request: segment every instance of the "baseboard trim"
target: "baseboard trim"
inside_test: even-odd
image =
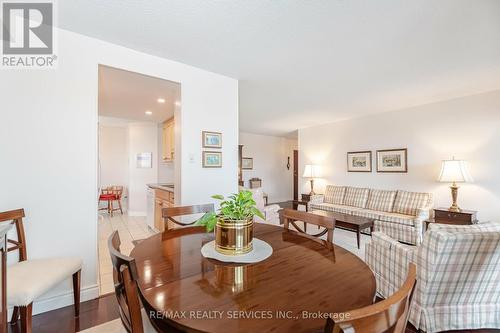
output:
[[[33,307],[33,315],[39,314],[64,307],[74,304],[73,291],[71,291],[58,295],[44,299],[39,300],[34,302]],[[88,286],[81,289],[80,296],[82,302],[94,299],[99,297],[99,288],[97,284]],[[12,307],[9,307],[8,312],[8,317],[10,318],[12,314]]]
[[[142,211],[128,211],[128,216],[147,216],[147,213]]]

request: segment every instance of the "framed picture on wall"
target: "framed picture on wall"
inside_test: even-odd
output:
[[[402,149],[377,150],[377,172],[384,173],[404,173],[408,172],[407,159],[407,149],[406,148]]]
[[[222,133],[217,132],[203,131],[202,134],[202,139],[203,147],[206,148],[222,148]]]
[[[243,157],[242,160],[242,169],[247,170],[252,170],[253,168],[253,158]]]
[[[136,156],[136,168],[152,168],[152,153],[150,152],[144,152],[142,153],[137,153]]]
[[[347,152],[347,168],[348,172],[372,172],[372,151],[358,151],[356,152]]]
[[[203,152],[203,158],[202,156],[203,162],[203,168],[221,168],[222,166],[222,152],[204,151]]]

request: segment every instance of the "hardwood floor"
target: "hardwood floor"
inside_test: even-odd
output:
[[[119,318],[118,305],[114,294],[108,294],[97,299],[80,303],[80,318],[74,318],[74,311],[73,306],[70,306],[33,316],[33,333],[72,333],[102,324],[103,323]],[[21,333],[20,321],[15,325],[9,325],[9,333]]]
[[[114,294],[108,294],[97,299],[81,303],[80,318],[74,319],[73,305],[56,310],[33,316],[33,333],[72,333],[87,329],[115,319],[119,318],[118,307]],[[484,329],[480,330],[447,331],[450,333],[500,333],[500,330]],[[17,325],[9,326],[9,333],[21,333],[19,321]],[[406,328],[406,333],[414,333],[419,332],[412,326]]]

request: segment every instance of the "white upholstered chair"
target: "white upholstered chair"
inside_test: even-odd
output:
[[[265,221],[258,217],[256,215],[254,219],[257,222],[280,225],[279,216],[279,210],[281,210],[280,206],[276,204],[269,205],[265,205],[264,194],[261,188],[250,189],[242,187],[240,187],[240,191],[245,190],[251,191],[253,195],[253,198],[256,202],[256,207],[265,215]]]
[[[423,242],[419,247],[402,244],[380,232],[373,232],[372,241],[366,248],[366,262],[375,274],[378,294],[386,298],[397,290],[402,284],[406,276],[409,263],[415,263],[417,267],[417,285],[412,301],[409,320],[416,328],[430,333],[440,331],[488,328],[500,329],[500,246],[500,223],[486,223],[462,226],[431,223],[428,231],[425,233]]]
[[[21,332],[31,332],[32,328],[32,313],[33,301],[60,283],[72,276],[73,282],[75,317],[79,316],[80,290],[80,278],[81,274],[82,260],[78,258],[53,258],[29,260],[27,258],[26,241],[22,219],[25,215],[23,209],[16,210],[0,213],[0,222],[12,221],[15,225],[17,234],[17,240],[8,240],[10,245],[8,252],[19,250],[19,261],[7,267],[7,304],[14,307],[12,317],[11,324],[16,324],[20,314],[21,320]]]

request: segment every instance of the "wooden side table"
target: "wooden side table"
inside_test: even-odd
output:
[[[297,210],[299,205],[304,205],[306,209],[306,213],[308,210],[308,204],[311,198],[311,195],[309,194],[301,194],[301,200],[293,200],[293,209]]]
[[[309,202],[311,198],[311,195],[309,194],[301,194],[301,197],[302,201],[307,202]]]
[[[297,200],[292,200],[293,205],[293,209],[296,210],[298,210],[298,206],[301,205],[305,206],[306,210],[307,213],[308,209],[308,203],[307,201]]]
[[[469,225],[477,223],[477,211],[467,210],[462,210],[459,212],[452,212],[445,208],[442,207],[434,209],[434,219],[430,219],[425,221],[425,229],[427,230],[430,223],[448,224],[459,225]]]
[[[477,222],[477,211],[467,210],[463,210],[459,212],[452,212],[445,208],[435,208],[434,211],[434,222],[444,224],[451,224],[466,225],[473,224]]]

